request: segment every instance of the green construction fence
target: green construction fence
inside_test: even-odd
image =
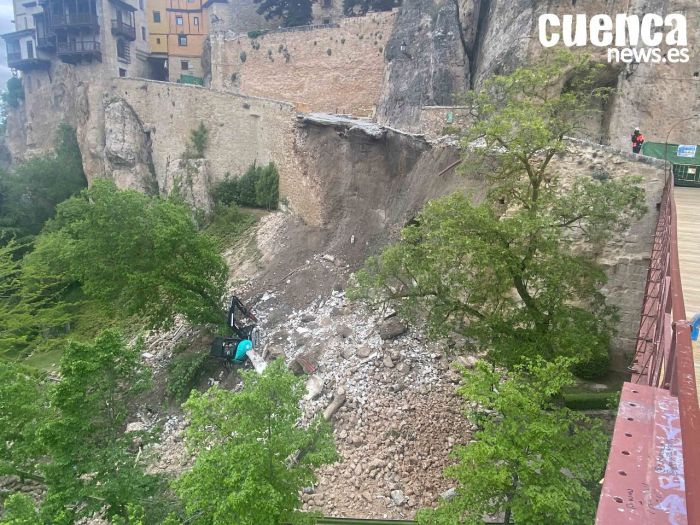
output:
[[[679,186],[700,187],[700,146],[684,144],[686,145],[660,143],[645,141],[642,147],[642,154],[662,160],[668,160],[674,175],[674,185]]]

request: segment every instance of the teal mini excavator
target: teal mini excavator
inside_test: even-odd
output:
[[[258,320],[250,310],[242,303],[238,297],[233,296],[228,310],[227,325],[233,333],[227,337],[217,337],[212,344],[210,354],[215,357],[223,359],[228,363],[235,365],[244,365],[249,361],[260,374],[265,367],[265,362],[255,351],[260,339],[259,332],[257,325]]]

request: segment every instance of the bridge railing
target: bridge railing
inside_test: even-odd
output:
[[[643,303],[634,361],[631,367],[632,382],[668,390],[678,398],[685,479],[685,495],[688,523],[700,524],[700,445],[700,418],[690,325],[686,319],[678,253],[677,222],[675,202],[673,198],[673,176],[668,172],[654,238]]]

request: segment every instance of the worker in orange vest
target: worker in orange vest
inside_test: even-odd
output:
[[[631,137],[632,149],[633,153],[638,154],[641,152],[642,146],[644,142],[644,137],[641,133],[639,127],[636,127]]]

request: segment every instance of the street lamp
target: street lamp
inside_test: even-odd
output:
[[[665,174],[668,178],[668,143],[672,130],[678,125],[684,122],[698,118],[700,118],[700,114],[695,114],[677,121],[672,125],[668,131],[666,138],[665,145],[665,165],[664,163]]]

